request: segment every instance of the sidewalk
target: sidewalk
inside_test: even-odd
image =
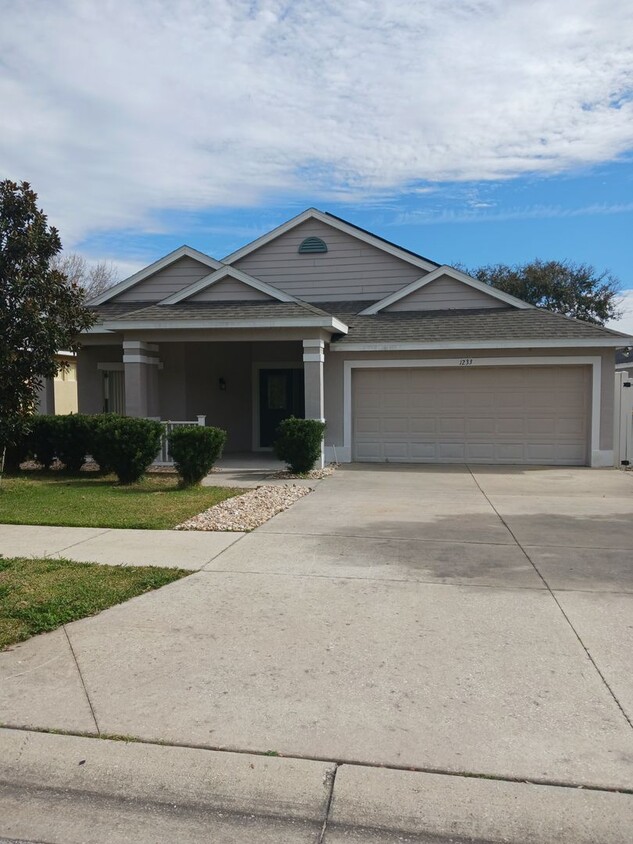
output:
[[[245,535],[239,532],[208,532],[60,527],[0,524],[0,554],[7,556],[46,557],[63,558],[81,562],[90,562],[114,565],[175,567],[195,571],[201,570],[222,552]]]

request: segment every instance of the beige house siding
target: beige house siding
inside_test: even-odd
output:
[[[429,284],[415,291],[387,307],[385,311],[409,311],[432,310],[490,308],[503,308],[508,306],[499,300],[464,283],[444,275]]]
[[[233,301],[256,301],[271,300],[270,296],[236,279],[230,278],[224,278],[209,287],[190,297],[185,301],[194,302]]]
[[[58,372],[54,379],[54,401],[56,414],[63,414],[76,413],[78,409],[77,370],[77,364],[75,359],[67,360],[67,367]]]
[[[299,298],[310,302],[356,300],[371,301],[383,298],[426,274],[423,270],[317,220],[303,223],[234,263],[236,267]],[[324,240],[328,248],[328,253],[298,255],[299,244],[306,238],[314,235]]]
[[[194,259],[184,256],[169,266],[157,272],[114,297],[109,301],[116,302],[132,302],[136,301],[157,302],[188,286],[214,271],[211,268]]]

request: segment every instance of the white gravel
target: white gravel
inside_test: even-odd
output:
[[[261,525],[275,515],[287,509],[300,498],[312,491],[310,487],[288,485],[263,485],[246,493],[226,500],[189,519],[174,529],[179,530],[216,531],[249,531]]]
[[[316,480],[325,478],[333,475],[337,465],[330,465],[322,469],[318,469],[310,470],[309,472],[300,474],[294,474],[289,470],[282,470],[277,472],[271,476],[274,479],[301,479]]]

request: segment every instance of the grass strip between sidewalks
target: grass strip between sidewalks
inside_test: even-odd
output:
[[[126,567],[81,563],[63,559],[14,557],[6,558],[0,556],[0,650],[42,632],[51,631],[64,624],[91,615],[136,596],[164,586],[192,573],[183,569],[150,567]]]

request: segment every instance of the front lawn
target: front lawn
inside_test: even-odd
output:
[[[197,487],[179,490],[177,479],[172,476],[148,476],[137,483],[127,486],[120,486],[114,477],[102,477],[86,474],[76,477],[65,476],[60,473],[33,472],[13,477],[5,476],[0,485],[0,523],[115,528],[169,529],[227,498],[243,493],[243,489],[212,487]]]
[[[0,650],[11,644],[24,640],[36,634],[52,630],[66,623],[94,614],[145,592],[151,591],[192,573],[179,569],[147,567],[121,567],[80,563],[62,559],[0,558]]]

